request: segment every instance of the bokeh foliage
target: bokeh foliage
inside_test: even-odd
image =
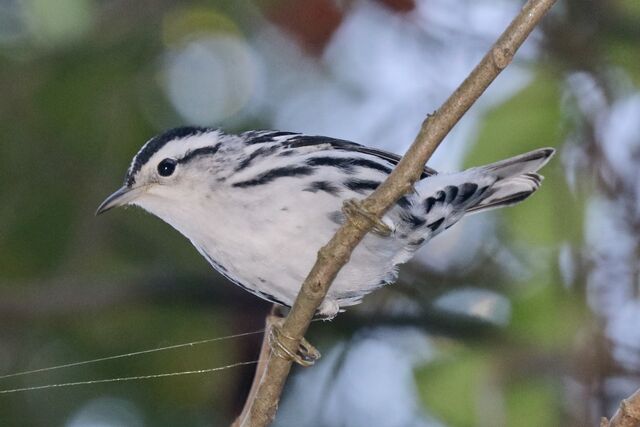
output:
[[[184,122],[161,89],[166,77],[159,72],[164,52],[196,32],[222,33],[248,39],[281,2],[215,2],[30,0],[23,25],[12,21],[0,29],[0,195],[0,374],[258,329],[268,306],[237,291],[213,272],[184,238],[157,219],[132,208],[97,218],[92,214],[101,200],[119,185],[132,156],[144,141],[159,131]],[[563,247],[579,253],[584,244],[586,205],[598,186],[589,172],[580,175],[577,189],[568,185],[562,155],[544,169],[545,185],[529,202],[494,214],[499,249],[489,241],[473,266],[437,273],[421,270],[414,280],[391,291],[412,299],[446,326],[432,335],[437,356],[415,369],[419,399],[425,412],[449,426],[506,425],[514,427],[580,425],[568,408],[566,380],[582,349],[579,339],[599,324],[588,305],[582,264],[572,281],[567,280],[558,261]],[[570,48],[553,40],[568,27],[556,22],[543,30],[549,35],[538,63],[529,66],[530,78],[522,89],[484,114],[464,156],[464,167],[488,163],[546,145],[562,150],[577,124],[565,88],[568,71],[621,70],[636,88],[640,81],[639,6],[636,0],[606,1],[615,12],[610,21],[589,27],[594,31],[562,38]],[[40,392],[0,397],[0,426],[70,425],[70,417],[91,400],[106,396],[133,402],[146,426],[226,425],[238,411],[252,375],[250,367],[203,376]],[[1,388],[87,379],[139,375],[221,366],[255,357],[259,337],[185,350],[43,374],[33,378],[1,380]],[[482,288],[506,296],[510,312],[508,325],[490,325],[491,333],[476,337],[465,335],[464,328],[475,320],[453,316],[438,319],[432,300],[456,286]],[[401,321],[374,311],[345,315],[332,323],[322,323],[321,342],[328,346],[354,334],[360,327]],[[273,115],[247,114],[222,123],[231,130],[270,126]],[[588,25],[594,14],[571,15],[576,2],[567,2],[568,15],[554,18]],[[579,56],[571,43],[587,45],[600,54],[585,58],[566,54],[567,49]],[[498,261],[506,256],[514,260],[511,271]],[[429,334],[431,326],[415,320]]]

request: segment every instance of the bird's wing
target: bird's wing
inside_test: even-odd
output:
[[[390,152],[361,145],[350,141],[321,136],[311,136],[297,133],[276,131],[253,131],[243,134],[248,144],[257,144],[273,142],[279,142],[285,148],[296,148],[308,146],[324,146],[331,149],[361,153],[370,155],[387,161],[393,165],[397,165],[402,156]],[[437,174],[437,171],[432,168],[425,166],[421,179]]]

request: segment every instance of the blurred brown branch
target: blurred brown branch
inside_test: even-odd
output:
[[[254,298],[244,290],[221,282],[223,278],[211,278],[209,274],[177,274],[149,275],[134,274],[115,278],[93,277],[63,277],[53,280],[10,282],[18,291],[9,292],[3,291],[0,300],[0,322],[4,325],[11,324],[13,328],[26,327],[34,322],[48,322],[61,318],[80,318],[119,308],[151,304],[160,306],[184,303],[208,312],[212,310],[229,309],[241,324],[237,325],[240,332],[257,328],[264,323],[264,315],[269,309],[269,304],[260,299]],[[430,306],[434,298],[442,293],[437,284],[439,276],[430,272],[420,270],[424,282],[432,285],[427,294],[416,294],[411,286],[399,282],[393,287],[381,291],[369,298],[368,308],[361,306],[342,315],[340,332],[348,335],[364,327],[385,326],[419,326],[430,333],[462,339],[501,339],[501,328],[481,319],[444,311]],[[393,309],[398,298],[409,298],[428,308],[419,312],[399,313]],[[472,270],[457,279],[457,287],[464,285],[477,273]],[[0,288],[10,288],[8,283],[0,281]]]
[[[368,198],[354,203],[361,214],[347,215],[348,219],[327,245],[320,249],[317,261],[304,282],[293,306],[282,327],[282,335],[291,338],[292,344],[299,344],[318,308],[324,299],[331,284],[339,271],[348,261],[351,253],[368,232],[374,227],[375,222],[369,218],[379,218],[404,194],[411,191],[413,183],[418,180],[427,161],[448,133],[511,60],[516,51],[556,0],[529,0],[518,15],[467,78],[437,111],[425,120],[414,142],[393,172]],[[279,400],[293,361],[276,356],[271,351],[266,369],[262,376],[256,393],[248,403],[247,417],[237,420],[237,425],[256,427],[269,425],[275,416]]]
[[[600,426],[603,427],[640,427],[640,389],[626,399],[622,400],[619,408],[611,419],[610,421],[605,418],[602,418]]]
[[[159,275],[153,274],[146,275],[136,274],[111,278],[97,277],[63,277],[53,280],[9,282],[17,291],[3,291],[0,300],[0,321],[5,323],[10,322],[17,324],[41,320],[47,321],[57,317],[69,317],[87,314],[93,315],[100,310],[107,310],[117,307],[131,306],[150,302],[161,304],[166,302],[174,304],[178,301],[184,301],[194,304],[227,306],[237,303],[243,307],[246,313],[252,313],[262,316],[269,306],[260,300],[248,297],[245,292],[220,282],[223,278],[207,275],[168,274]],[[0,281],[0,288],[10,289],[10,285],[4,281]]]

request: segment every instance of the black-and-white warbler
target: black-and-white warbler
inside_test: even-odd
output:
[[[397,155],[338,139],[275,131],[252,131],[233,136],[213,128],[185,127],[171,130],[148,141],[135,156],[127,172],[124,185],[102,203],[97,212],[102,213],[114,207],[129,204],[137,205],[166,221],[188,238],[213,267],[234,283],[271,302],[288,306],[292,304],[304,279],[315,261],[318,249],[330,239],[344,219],[342,208],[344,200],[365,197],[385,179],[399,159]],[[319,311],[322,316],[332,317],[343,307],[358,304],[366,294],[396,279],[397,266],[409,260],[416,250],[433,237],[456,223],[463,215],[514,204],[524,200],[539,188],[543,177],[536,173],[554,153],[554,149],[544,148],[492,164],[456,173],[439,173],[427,167],[413,192],[402,197],[381,219],[392,232],[386,236],[369,233],[354,251],[348,264],[340,271]]]

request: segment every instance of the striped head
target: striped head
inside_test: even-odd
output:
[[[97,210],[97,215],[118,206],[133,204],[146,208],[145,204],[152,203],[158,199],[179,203],[187,188],[193,188],[196,183],[207,184],[218,179],[222,180],[225,172],[231,165],[224,159],[237,148],[237,137],[225,134],[219,129],[199,127],[182,127],[170,130],[149,140],[134,157],[125,177],[124,185],[105,200]]]

